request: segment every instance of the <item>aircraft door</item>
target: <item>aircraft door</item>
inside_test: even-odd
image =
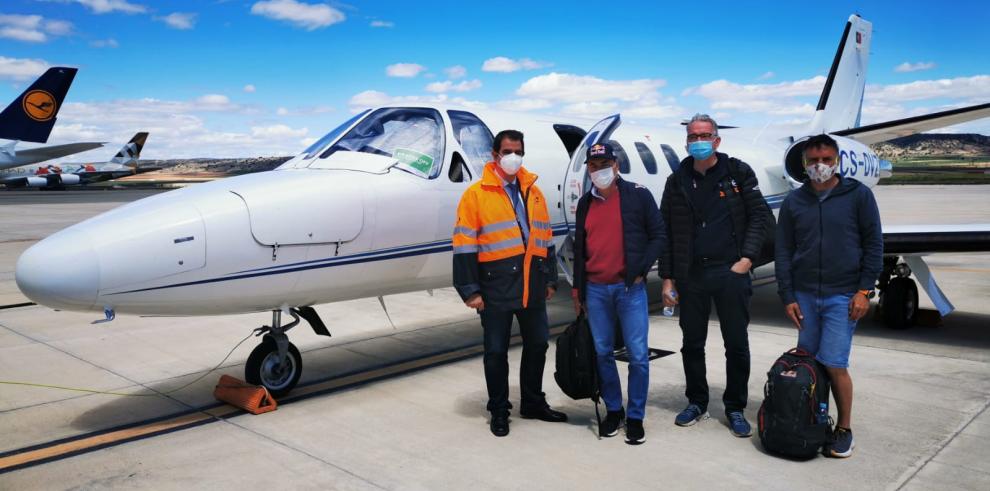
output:
[[[565,174],[565,179],[561,190],[563,194],[562,199],[565,222],[568,227],[568,233],[557,253],[558,265],[565,274],[569,283],[573,284],[573,246],[577,204],[584,191],[591,185],[585,163],[587,149],[594,144],[609,140],[611,135],[621,123],[620,114],[615,114],[607,117],[595,124],[587,134],[572,155],[571,160]]]

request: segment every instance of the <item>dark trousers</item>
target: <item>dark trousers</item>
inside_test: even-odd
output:
[[[520,369],[521,409],[525,411],[538,409],[546,406],[545,395],[542,391],[542,383],[548,343],[548,320],[545,305],[541,305],[513,311],[500,311],[487,308],[480,313],[484,334],[484,367],[489,399],[486,409],[494,413],[506,413],[513,407],[509,401],[508,366],[507,353],[510,340],[513,316],[518,319],[523,343],[521,365]]]
[[[690,277],[687,281],[679,280],[676,285],[680,300],[680,325],[683,335],[682,356],[686,380],[686,398],[706,411],[709,400],[709,389],[706,376],[705,348],[712,302],[714,301],[720,325],[725,351],[727,379],[723,399],[726,413],[745,410],[748,398],[748,381],[750,373],[750,354],[748,340],[749,306],[752,293],[751,279],[749,275],[740,275],[730,271],[730,263],[714,265],[692,265]]]

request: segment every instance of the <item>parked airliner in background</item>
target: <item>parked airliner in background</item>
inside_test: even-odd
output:
[[[493,131],[514,127],[526,135],[525,166],[540,176],[537,183],[547,196],[561,269],[569,275],[572,251],[570,243],[577,201],[590,184],[583,160],[587,146],[607,140],[618,150],[620,172],[625,178],[647,186],[659,201],[666,177],[678,167],[685,136],[683,128],[620,127],[620,115],[610,116],[589,128],[562,118],[416,104],[381,107],[362,111],[274,171],[232,177],[153,196],[120,207],[60,231],[28,249],[19,259],[15,278],[20,289],[35,302],[62,310],[103,311],[109,320],[117,313],[160,315],[202,315],[273,311],[273,325],[260,328],[266,335],[247,361],[246,378],[280,395],[292,389],[300,375],[302,359],[285,332],[305,318],[319,335],[330,333],[311,305],[357,298],[444,287],[451,284],[451,235],[459,196],[479,176],[491,150]],[[850,16],[809,130],[780,140],[742,129],[723,129],[723,150],[752,164],[769,205],[776,210],[788,192],[800,186],[805,174],[800,160],[803,143],[809,136],[827,131],[840,143],[840,173],[872,187],[892,170],[866,144],[989,116],[989,104],[863,127],[859,124],[872,31],[871,24],[857,16]],[[952,309],[926,268],[921,255],[946,251],[987,251],[990,244],[990,223],[954,227],[922,226],[885,228],[886,268],[879,285],[887,321],[894,326],[908,325],[917,310],[917,292],[912,271],[945,315]],[[761,266],[754,275],[769,275],[771,270]],[[293,316],[293,322],[282,324],[282,313]]]
[[[16,150],[15,146],[20,141],[43,143],[47,141],[56,121],[56,117],[78,69],[65,67],[54,67],[49,69],[0,113],[0,139],[14,140],[0,145],[0,170],[36,163],[66,156],[101,147],[105,144],[101,142],[84,142]]]
[[[43,189],[63,189],[67,186],[100,182],[160,169],[151,167],[139,167],[140,154],[148,135],[148,132],[139,132],[132,137],[109,162],[64,164],[60,165],[48,164],[25,166],[0,171],[0,183],[8,187],[37,187]]]

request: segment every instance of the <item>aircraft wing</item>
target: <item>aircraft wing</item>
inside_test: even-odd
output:
[[[990,223],[983,224],[934,225],[900,225],[883,227],[884,254],[894,254],[902,256],[923,255],[938,253],[954,253],[985,252],[990,251]]]
[[[94,149],[104,146],[103,142],[82,142],[67,144],[41,147],[26,149],[20,149],[16,151],[16,155],[19,159],[27,159],[32,163],[39,162],[62,157]]]
[[[990,103],[982,104],[925,115],[901,119],[832,132],[836,135],[851,138],[868,145],[939,128],[958,124],[983,118],[990,117]]]

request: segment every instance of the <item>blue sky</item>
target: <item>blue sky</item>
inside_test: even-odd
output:
[[[874,33],[864,113],[864,124],[990,101],[990,8],[981,2],[787,2],[681,2],[410,2],[326,3],[309,0],[225,1],[59,0],[5,0],[0,6],[0,101],[7,103],[48,66],[67,65],[81,68],[50,142],[101,140],[124,143],[137,130],[151,131],[143,158],[293,154],[365,105],[398,100],[447,100],[473,107],[520,109],[593,119],[617,111],[643,124],[672,125],[698,111],[712,113],[729,125],[794,125],[809,119],[847,17],[855,12],[874,23]],[[990,121],[985,120],[950,129],[990,134]]]

